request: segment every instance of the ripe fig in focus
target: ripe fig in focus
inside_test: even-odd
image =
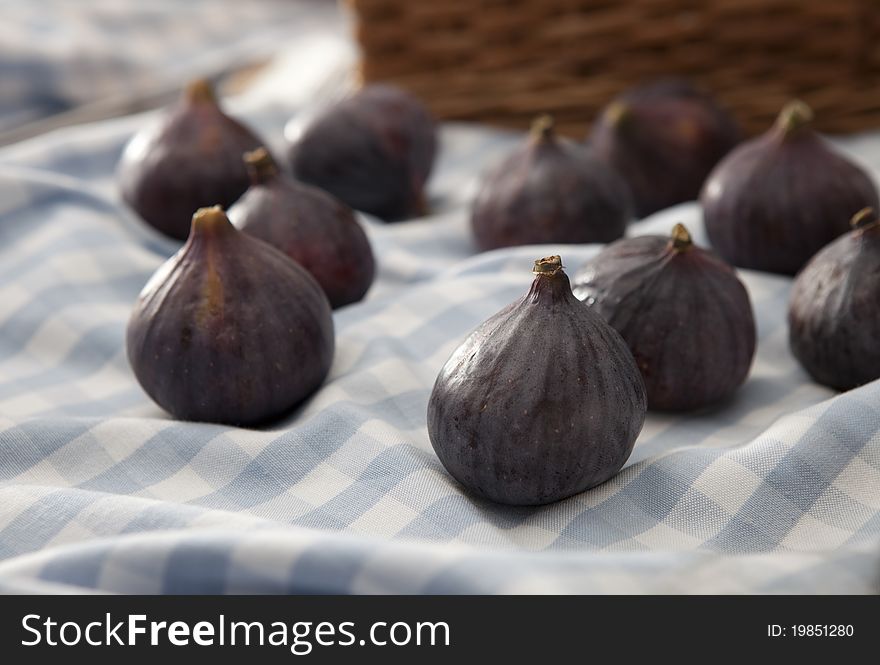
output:
[[[649,408],[664,410],[690,410],[710,405],[731,395],[747,378],[756,348],[756,331],[752,307],[748,293],[732,268],[711,252],[694,245],[685,227],[679,224],[674,227],[671,237],[641,236],[623,239],[610,245],[582,267],[575,276],[573,291],[623,336],[634,356],[645,382]]]
[[[486,321],[455,350],[437,377],[428,406],[428,430],[433,448],[450,474],[473,493],[496,502],[515,505],[540,505],[563,499],[605,482],[619,471],[629,456],[645,420],[646,402],[643,382],[625,342],[601,317],[575,298],[558,255],[535,261],[535,279],[527,294]]]
[[[131,315],[127,331],[127,351],[130,364],[143,389],[160,406],[178,419],[251,426],[284,415],[320,387],[331,365],[334,349],[333,321],[329,304],[319,285],[301,266],[264,242],[236,230],[219,207],[198,210],[193,218],[191,235],[185,245],[156,272],[144,288]]]

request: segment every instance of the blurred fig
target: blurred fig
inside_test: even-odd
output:
[[[617,173],[591,156],[584,147],[564,138],[555,136],[550,116],[540,116],[534,123],[529,138],[487,174],[472,210],[472,227],[478,246],[483,250],[525,244],[609,242],[622,236],[631,214],[630,196],[625,184]]]
[[[679,224],[674,227],[671,237],[643,236],[624,239],[610,245],[580,269],[574,279],[573,293],[606,319],[625,339],[644,378],[649,408],[664,410],[690,410],[713,404],[732,394],[747,378],[756,347],[756,333],[752,307],[747,291],[731,267],[710,252],[694,245],[685,227]]]
[[[764,134],[741,145],[720,162],[707,181],[701,195],[707,232],[714,248],[728,261],[740,267],[785,274],[795,274],[820,249],[847,230],[847,219],[865,206],[878,207],[877,191],[871,179],[865,171],[835,150],[811,128],[812,111],[802,102],[793,101],[783,109],[774,127]]]
[[[302,266],[318,281],[334,308],[359,301],[369,289],[374,276],[374,258],[368,239],[350,208],[322,190],[299,182],[280,172],[267,150],[260,148],[244,156],[253,184],[228,212],[229,219],[241,230],[268,243],[282,251]]]
[[[158,123],[137,133],[127,145],[119,163],[117,176],[123,199],[148,223],[166,235],[182,240],[187,239],[193,214],[198,208],[217,204],[226,207],[235,202],[248,187],[249,177],[241,158],[242,153],[258,148],[263,142],[246,127],[222,112],[209,81],[196,80],[187,87],[179,103],[167,111]]]
[[[611,102],[594,125],[589,141],[599,158],[617,170],[628,184],[634,198],[636,215],[640,218],[682,202],[696,200],[706,178],[716,163],[739,142],[740,134],[736,124],[728,113],[709,95],[683,80],[669,79],[630,89]]]
[[[157,271],[144,288],[130,318],[127,331],[127,351],[130,364],[141,386],[157,404],[178,419],[245,425],[255,424],[283,415],[316,390],[327,375],[334,352],[333,322],[329,304],[319,285],[302,267],[268,244],[236,230],[219,207],[200,209],[193,217],[191,234],[186,244]]]
[[[645,389],[634,361],[623,339],[596,314],[574,297],[558,255],[535,261],[535,279],[528,293],[486,321],[470,335],[452,355],[439,374],[430,397],[427,421],[431,443],[444,466],[454,478],[474,493],[497,502],[515,505],[538,505],[564,499],[608,480],[623,466],[645,421]]]
[[[291,146],[290,157],[293,173],[298,179],[326,190],[351,207],[387,221],[395,221],[424,214],[426,210],[424,188],[433,164],[436,148],[435,124],[426,108],[413,96],[391,85],[377,84],[367,86],[324,112],[306,127],[297,141]]]
[[[839,390],[847,390],[880,378],[880,222],[874,209],[867,208],[853,216],[851,232],[835,240],[814,256],[795,279],[791,295],[788,315],[790,348],[800,363],[817,382]]]

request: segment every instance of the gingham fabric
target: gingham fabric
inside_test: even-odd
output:
[[[143,115],[60,131],[0,150],[0,591],[17,592],[247,593],[254,592],[386,593],[761,592],[871,593],[880,590],[880,381],[839,396],[810,382],[788,352],[785,311],[790,279],[743,271],[760,327],[758,353],[749,381],[731,402],[706,412],[675,416],[652,413],[624,471],[602,486],[555,505],[512,509],[472,498],[447,475],[431,449],[425,426],[426,402],[439,368],[468,332],[528,288],[534,258],[558,252],[572,270],[598,251],[597,246],[540,246],[477,254],[468,235],[467,206],[482,172],[520,137],[483,128],[447,125],[431,188],[432,216],[388,226],[363,217],[379,262],[378,279],[365,302],[336,311],[337,351],[331,374],[323,388],[286,420],[262,431],[172,421],[139,389],[125,359],[124,330],[131,306],[147,278],[178,246],[147,230],[117,199],[112,173],[125,140],[153,117]],[[267,107],[253,95],[226,106],[252,124],[278,151],[289,108]],[[697,206],[689,203],[632,226],[629,233],[667,233],[676,220],[688,224],[698,242],[706,244]],[[880,138],[868,135],[845,145],[870,167],[880,166]]]
[[[242,67],[266,57],[294,41],[340,22],[332,0],[149,0],[92,0],[77,2],[66,0],[0,0],[0,131],[84,105],[117,101],[122,103],[177,87],[194,75],[212,75]]]
[[[337,352],[330,378],[322,389],[289,419],[264,431],[170,421],[143,395],[126,364],[123,336],[129,310],[141,286],[176,246],[150,233],[115,198],[111,174],[125,138],[150,119],[144,116],[61,132],[1,152],[0,194],[0,587],[14,591],[225,592],[749,592],[876,592],[880,554],[880,382],[839,396],[808,381],[787,350],[784,314],[790,279],[743,272],[756,309],[760,342],[752,375],[735,400],[713,411],[681,416],[651,414],[626,469],[605,485],[558,504],[534,509],[500,507],[468,496],[448,476],[429,447],[424,414],[432,382],[447,356],[472,328],[527,289],[532,260],[553,250],[574,268],[598,250],[595,246],[530,247],[476,255],[468,235],[466,205],[481,171],[517,138],[476,128],[447,126],[432,195],[434,216],[389,226],[365,219],[380,264],[379,279],[366,302],[336,312]],[[674,220],[683,220],[704,243],[697,207],[691,203],[632,226],[632,233],[667,232]],[[266,135],[281,136],[282,115],[250,113],[247,117]]]

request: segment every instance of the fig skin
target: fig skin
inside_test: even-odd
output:
[[[712,97],[683,80],[667,79],[631,89],[611,102],[594,125],[588,140],[598,157],[621,174],[632,192],[636,215],[641,218],[679,203],[696,200],[706,178],[712,169],[742,138],[734,120]]]
[[[590,155],[588,150],[572,141],[555,136],[550,116],[537,117],[527,140],[488,173],[473,206],[471,224],[478,247],[483,251],[509,246],[550,243],[606,243],[621,237],[632,214],[632,204],[627,186],[617,173]]]
[[[258,148],[264,143],[250,129],[222,112],[209,81],[197,80],[187,86],[178,104],[170,109],[158,123],[137,133],[126,146],[118,166],[117,179],[123,199],[145,221],[166,235],[184,241],[188,236],[193,213],[199,208],[216,204],[226,208],[236,201],[249,186],[250,178],[241,158],[242,153]]]
[[[618,472],[629,456],[646,417],[645,389],[633,358],[621,337],[593,312],[574,297],[558,256],[536,261],[534,282],[526,295],[494,315],[472,333],[452,355],[437,377],[428,405],[427,422],[431,443],[444,466],[455,479],[478,496],[509,505],[539,505],[561,500],[602,483]]]
[[[732,268],[711,252],[693,245],[687,230],[679,224],[673,228],[672,237],[642,236],[624,239],[610,245],[580,269],[574,279],[573,292],[621,334],[629,346],[644,379],[649,409],[673,411],[693,410],[716,403],[731,395],[747,378],[756,348],[756,331],[752,307],[748,293]]]
[[[435,123],[425,107],[415,97],[396,87],[384,84],[367,85],[350,97],[336,104],[314,120],[290,148],[289,157],[293,174],[300,180],[325,190],[351,207],[389,222],[422,215],[426,212],[424,189],[432,168],[437,147]]]
[[[331,365],[334,349],[333,321],[329,304],[319,285],[304,269],[272,246],[235,229],[219,206],[195,212],[189,241],[155,273],[144,288],[130,317],[127,332],[127,351],[130,364],[143,389],[160,406],[178,419],[239,425],[253,425],[279,417],[305,399],[321,385]]]
[[[251,175],[252,185],[228,212],[229,218],[237,228],[274,246],[305,268],[320,283],[333,309],[361,300],[372,283],[375,271],[374,255],[366,235],[350,208],[322,190],[297,181],[280,171],[268,151],[260,148],[245,155],[244,159]]]
[[[816,382],[841,391],[848,390],[880,378],[880,263],[880,223],[874,210],[867,208],[852,218],[852,231],[834,241],[815,255],[796,278],[791,292],[788,316],[790,346],[792,353]]]
[[[701,197],[706,228],[711,244],[724,259],[740,267],[789,275],[796,274],[817,251],[848,230],[847,219],[863,207],[878,207],[877,191],[870,177],[858,166],[836,151],[810,127],[811,111],[804,103],[795,101],[785,107],[773,128],[761,136],[742,144],[719,164],[706,182]]]

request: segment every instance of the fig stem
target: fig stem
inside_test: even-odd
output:
[[[785,135],[789,134],[807,126],[812,122],[814,115],[811,109],[807,104],[800,100],[792,100],[785,105],[779,115],[777,121],[778,126]]]
[[[260,147],[244,154],[243,159],[253,182],[258,183],[262,183],[276,176],[279,171],[277,165],[268,150],[264,147]]]
[[[607,108],[604,115],[608,123],[613,127],[618,127],[630,115],[629,107],[623,100],[618,100],[612,102]]]
[[[554,120],[552,116],[548,114],[541,114],[535,118],[531,125],[530,132],[531,136],[536,140],[546,140],[553,136],[554,132]]]
[[[213,86],[210,80],[202,78],[194,80],[187,84],[184,91],[185,98],[190,102],[216,102],[216,97]]]
[[[191,235],[203,231],[220,230],[226,228],[233,228],[221,205],[201,208],[197,210],[192,219],[192,226]]]
[[[560,255],[555,255],[535,260],[533,269],[533,273],[537,275],[542,275],[551,276],[555,275],[563,269],[562,261]]]
[[[880,219],[872,207],[865,207],[859,211],[851,218],[850,223],[853,230],[858,231],[866,231],[866,230],[880,227]]]
[[[689,250],[693,244],[691,235],[685,226],[681,222],[674,225],[671,234],[671,245],[674,250],[679,252]]]

